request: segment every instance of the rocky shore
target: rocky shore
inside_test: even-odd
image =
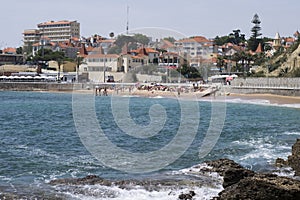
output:
[[[198,173],[202,175],[206,174],[217,173],[223,177],[223,186],[224,190],[219,193],[218,196],[211,198],[214,200],[229,200],[249,199],[253,200],[257,199],[282,200],[291,200],[300,199],[300,183],[299,178],[297,179],[280,176],[270,173],[258,173],[243,167],[232,160],[228,159],[218,159],[220,160],[206,161],[203,168],[202,164],[193,169],[193,173]],[[78,193],[82,192],[80,188],[82,186],[90,185],[115,186],[121,189],[130,190],[136,186],[141,187],[148,191],[158,191],[162,188],[168,187],[173,189],[184,188],[192,186],[198,187],[202,187],[206,185],[214,185],[213,180],[204,178],[204,179],[200,181],[195,179],[185,180],[187,179],[179,180],[164,179],[154,180],[150,179],[142,180],[121,180],[117,181],[107,180],[95,175],[91,175],[81,178],[72,178],[58,179],[50,181],[49,185],[56,187],[71,187],[72,190],[78,191]],[[280,158],[277,159],[275,165],[279,167],[284,167],[289,166],[295,171],[295,175],[299,177],[300,171],[300,139],[298,139],[292,148],[292,153],[286,161]],[[34,199],[56,199],[66,199],[65,195],[50,194],[45,191],[36,191],[36,194],[18,194],[2,193],[0,189],[0,199]],[[189,191],[186,193],[182,193],[177,196],[177,199],[186,200],[201,199],[201,195],[194,191]]]
[[[208,173],[215,172],[219,173],[223,178],[224,182],[223,183],[224,190],[217,196],[212,199],[217,200],[252,199],[290,200],[300,199],[300,181],[291,178],[283,177],[273,174],[261,174],[244,168],[240,165],[233,161],[228,159],[220,159],[213,161],[208,161],[205,163],[209,166],[204,169],[199,167],[199,173],[203,173],[208,172]],[[129,181],[120,181],[114,182],[100,178],[100,177],[92,175],[83,178],[73,179],[62,179],[54,180],[49,183],[52,185],[92,185],[99,184],[107,186],[117,186],[123,189],[130,189],[128,186],[138,185],[143,187],[148,190],[156,190],[159,186],[166,185],[170,185],[175,184],[171,181],[169,182],[164,180],[158,181],[137,181],[133,180]],[[179,195],[178,199],[188,200],[198,196],[194,191],[189,191],[188,193]],[[177,184],[184,186],[198,184],[187,181],[178,181]]]
[[[269,199],[276,200],[274,199],[283,200],[281,199],[289,200],[300,199],[300,181],[293,179],[285,177],[281,177],[274,174],[263,174],[252,171],[244,168],[233,161],[228,159],[219,159],[221,160],[211,161],[206,163],[213,168],[210,170],[220,173],[224,178],[223,186],[224,190],[218,194],[220,195],[213,200],[225,200],[229,199],[233,200],[244,199]]]
[[[240,165],[232,160],[228,159],[220,159],[218,160],[204,162],[209,166],[206,168],[199,168],[199,173],[212,172],[216,172],[223,177],[223,184],[224,190],[217,196],[212,199],[216,200],[252,199],[289,200],[300,199],[300,181],[291,178],[279,176],[274,174],[264,174],[255,172],[244,168]],[[163,184],[167,185],[172,183],[157,181],[158,182],[152,181],[150,185],[147,181],[124,181],[112,182],[101,178],[97,176],[86,176],[88,177],[77,179],[66,179],[54,180],[49,183],[53,185],[62,184],[72,185],[99,184],[108,186],[117,185],[122,188],[132,184],[137,185],[148,186],[148,190],[154,189],[157,186]],[[295,175],[299,176],[300,168],[300,140],[299,138],[293,146],[292,151],[292,155],[288,157],[288,161],[283,161],[283,159],[277,159],[276,166],[290,165],[295,171]],[[185,194],[180,194],[177,198],[185,200],[192,199],[197,195],[193,190]],[[186,182],[177,182],[177,184],[186,185]]]

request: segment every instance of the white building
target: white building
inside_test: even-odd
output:
[[[80,38],[80,23],[79,23],[76,21],[70,21],[64,20],[62,21],[52,21],[41,23],[37,25],[41,35],[47,37],[53,42],[62,42],[70,39],[73,37]]]

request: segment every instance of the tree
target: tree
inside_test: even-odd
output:
[[[139,43],[144,45],[148,45],[150,41],[150,40],[146,35],[140,34],[135,34],[133,37],[134,40]]]
[[[245,34],[240,34],[241,31],[238,29],[234,30],[233,29],[232,33],[231,33],[227,36],[221,36],[223,37],[216,36],[214,40],[215,44],[219,46],[220,46],[226,43],[230,43],[228,42],[238,45],[241,43],[244,43],[245,41]]]
[[[254,25],[251,30],[252,34],[251,37],[255,38],[256,39],[263,34],[260,33],[261,28],[260,25],[261,22],[259,18],[258,14],[255,14],[251,22],[251,23],[255,24]]]
[[[178,68],[177,71],[182,74],[185,78],[190,79],[198,79],[198,80],[202,78],[202,77],[199,71],[194,67],[189,67],[186,65],[182,65],[182,67]]]
[[[262,40],[257,38],[263,34],[260,33],[261,29],[260,24],[261,22],[258,15],[256,14],[255,14],[251,22],[251,23],[255,24],[254,25],[251,30],[252,33],[250,39],[248,41],[248,48],[253,51],[255,51],[256,50],[258,45],[261,41]]]
[[[216,36],[214,40],[214,43],[219,46],[221,46],[229,41],[229,36],[220,36],[222,37]]]
[[[119,46],[114,46],[112,47],[108,50],[108,54],[120,54],[122,50],[121,49]]]
[[[19,54],[23,54],[23,48],[22,47],[18,47],[16,50],[16,53]]]
[[[166,40],[172,43],[174,43],[176,41],[174,37],[166,37],[162,39],[165,40]]]
[[[127,43],[127,44],[131,43],[135,43],[136,41],[133,37],[125,35],[119,35],[116,40],[115,43],[116,45],[122,49],[123,46]]]

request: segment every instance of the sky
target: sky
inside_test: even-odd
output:
[[[261,20],[261,32],[263,37],[274,37],[277,31],[282,36],[292,36],[300,27],[299,19],[297,14],[300,8],[300,0],[191,0],[152,0],[148,1],[142,0],[0,0],[1,10],[0,25],[1,23],[0,36],[0,49],[7,47],[17,47],[22,46],[22,34],[25,29],[37,29],[37,24],[48,21],[52,21],[67,20],[71,21],[76,20],[80,23],[81,36],[88,37],[97,34],[108,38],[111,31],[116,35],[125,33],[127,20],[127,7],[129,7],[128,17],[129,27],[129,32],[148,34],[154,38],[163,37],[169,35],[178,39],[198,35],[210,38],[227,35],[235,29],[239,29],[249,38],[251,34],[251,29],[254,25],[250,22],[256,12]]]

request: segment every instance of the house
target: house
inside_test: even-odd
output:
[[[194,36],[196,37],[187,38],[176,41],[175,40],[174,46],[178,48],[177,51],[186,53],[192,58],[201,56],[202,57],[209,57],[209,55],[213,53],[213,41],[206,38],[202,36]]]
[[[5,47],[2,51],[3,54],[9,54],[13,55],[16,54],[16,48],[8,47],[6,49]]]

